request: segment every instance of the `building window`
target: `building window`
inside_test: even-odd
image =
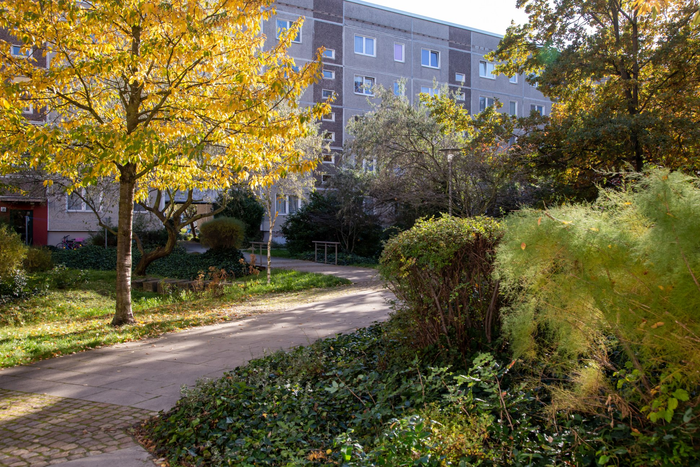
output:
[[[31,47],[23,51],[21,45],[11,45],[11,55],[15,57],[25,58],[29,58],[32,54],[32,49]]]
[[[323,58],[335,60],[335,50],[333,49],[325,49],[322,55]]]
[[[545,114],[545,109],[544,105],[538,105],[532,104],[531,107],[531,112],[537,112],[539,115],[544,116]]]
[[[277,213],[282,215],[286,215],[288,211],[287,212],[288,201],[286,196],[282,196],[278,195],[276,199],[276,209]]]
[[[329,142],[335,142],[335,132],[326,131],[325,133],[324,131],[323,137],[324,141]]]
[[[70,194],[66,196],[66,210],[74,212],[85,212],[90,211],[90,208],[84,200],[87,196],[86,188],[79,188],[75,190]],[[98,199],[97,205],[99,206],[100,203]]]
[[[335,91],[326,89],[323,89],[322,92],[322,99],[326,100],[330,99],[334,99],[336,96],[336,95]]]
[[[327,70],[325,68],[322,73],[323,73],[323,77],[324,79],[328,79],[330,80],[335,79],[335,72],[331,70]]]
[[[518,82],[518,76],[516,75],[514,75],[509,78],[509,82],[513,84],[517,84]]]
[[[405,62],[405,44],[401,43],[395,43],[394,46],[394,60],[398,62]]]
[[[366,160],[368,159],[363,159],[362,162],[362,169],[367,172],[375,172],[377,163],[377,159]]]
[[[517,102],[515,101],[510,101],[509,106],[509,115],[518,117],[517,116]]]
[[[466,77],[464,73],[456,73],[455,76],[455,81],[460,83],[464,83],[466,81]]]
[[[333,153],[329,153],[327,154],[323,154],[322,158],[322,162],[325,164],[334,164],[335,162],[335,156]]]
[[[372,57],[376,56],[375,43],[375,39],[373,38],[358,35],[354,35],[354,50],[356,54],[367,55]]]
[[[354,82],[354,91],[356,94],[360,94],[372,96],[373,95],[373,89],[375,82],[375,78],[371,77],[355,75]]]
[[[425,86],[421,86],[421,93],[423,94],[427,94],[431,96],[439,96],[439,91],[436,89],[431,87]]]
[[[290,20],[283,20],[277,19],[276,22],[277,27],[276,32],[276,38],[279,38],[282,31],[286,30],[291,28],[294,22]],[[291,42],[301,43],[301,28],[299,28],[295,37]]]
[[[289,196],[288,199],[288,214],[292,214],[296,213],[301,206],[301,200],[299,197],[295,196]]]
[[[322,118],[323,121],[334,122],[335,122],[335,114],[334,112],[330,112],[330,113],[323,115]]]
[[[464,101],[465,99],[465,95],[464,90],[460,89],[458,89],[455,93],[455,100],[460,101]]]
[[[425,67],[435,68],[439,68],[439,63],[440,53],[437,51],[426,49],[422,49],[421,54],[421,65]]]
[[[487,107],[492,107],[495,105],[495,101],[493,98],[487,97],[483,97],[483,96],[479,98],[479,110],[480,112],[485,111]]]
[[[332,175],[330,174],[322,174],[321,179],[322,177],[322,183],[329,183],[331,180],[332,179]]]
[[[393,85],[393,90],[395,95],[398,96],[406,96],[405,83],[399,81],[395,81]]]
[[[490,62],[480,61],[479,64],[479,76],[484,78],[495,79],[494,73],[494,64]]]

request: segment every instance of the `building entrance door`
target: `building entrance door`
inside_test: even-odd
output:
[[[10,212],[10,223],[16,232],[20,235],[23,242],[28,245],[33,245],[33,210],[11,209]]]

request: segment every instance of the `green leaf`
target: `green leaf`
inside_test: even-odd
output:
[[[664,419],[668,422],[670,423],[672,420],[672,416],[673,418],[674,411],[670,409],[669,409],[665,411],[665,414]]]
[[[668,401],[668,410],[672,410],[671,411],[675,410],[678,406],[678,399],[674,398],[670,398]]]
[[[673,397],[679,400],[684,402],[689,400],[689,395],[687,391],[683,389],[677,389],[672,393]]]
[[[610,460],[609,456],[605,455],[603,455],[598,459],[598,463],[601,465],[605,465]]]

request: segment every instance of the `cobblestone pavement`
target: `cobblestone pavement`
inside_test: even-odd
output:
[[[155,413],[147,410],[109,404],[38,394],[34,394],[0,389],[0,467],[40,467],[107,453],[136,446],[135,440],[125,431]]]

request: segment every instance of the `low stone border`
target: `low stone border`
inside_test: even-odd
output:
[[[137,446],[137,444],[127,430],[156,413],[152,411],[108,404],[0,389],[0,467],[42,467]]]

